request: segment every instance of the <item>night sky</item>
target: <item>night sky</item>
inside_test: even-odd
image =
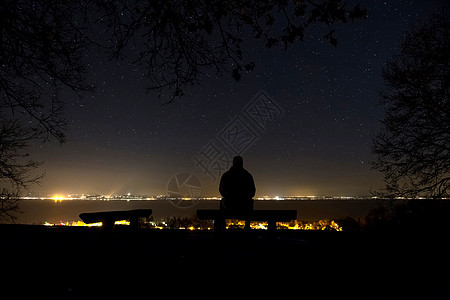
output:
[[[68,90],[60,90],[59,95],[65,104],[65,116],[68,122],[67,142],[61,146],[55,141],[36,145],[30,151],[35,159],[45,161],[41,171],[45,170],[46,176],[39,185],[30,187],[31,193],[79,193],[120,194],[125,193],[155,195],[166,194],[169,180],[181,172],[193,173],[200,180],[204,195],[218,196],[218,180],[209,175],[196,161],[212,143],[227,157],[232,158],[233,152],[221,144],[220,135],[232,127],[236,119],[249,128],[254,138],[242,137],[239,152],[244,158],[244,167],[254,175],[258,196],[270,195],[367,196],[372,191],[382,187],[382,175],[371,169],[370,162],[374,157],[371,151],[371,138],[378,130],[384,109],[378,105],[379,94],[383,87],[381,71],[384,64],[396,51],[402,36],[416,22],[427,17],[442,6],[443,1],[364,1],[362,6],[369,11],[369,19],[337,26],[338,47],[334,47],[322,38],[323,30],[308,30],[305,42],[298,42],[284,51],[280,47],[267,50],[250,38],[244,42],[244,58],[255,61],[256,69],[237,82],[230,76],[205,76],[199,85],[185,88],[185,96],[168,105],[162,105],[168,98],[158,98],[157,92],[146,93],[147,81],[141,69],[125,62],[107,61],[105,53],[94,48],[85,58],[90,73],[88,80],[95,86],[95,92],[78,97]],[[278,108],[261,130],[245,113],[246,106],[261,95],[272,98],[271,105]]]

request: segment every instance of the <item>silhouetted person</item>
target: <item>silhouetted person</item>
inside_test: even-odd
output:
[[[222,175],[220,183],[219,190],[223,198],[222,199],[220,205],[220,209],[227,212],[245,215],[249,213],[253,208],[253,200],[256,190],[253,177],[247,170],[243,168],[243,160],[241,156],[237,156],[233,158],[233,166],[226,172]],[[249,229],[249,221],[246,221],[246,228]]]

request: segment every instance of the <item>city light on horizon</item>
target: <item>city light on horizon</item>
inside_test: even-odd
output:
[[[322,231],[327,230],[338,231],[342,231],[342,228],[333,220],[320,220],[316,222],[304,222],[296,220],[292,222],[277,222],[277,228],[287,230],[315,230]],[[168,229],[187,230],[192,231],[196,230],[205,231],[209,231],[213,229],[212,224],[205,226],[196,227],[192,226],[185,227],[181,226],[177,227],[169,227],[167,222],[161,221],[150,221],[152,222],[147,222],[145,228],[161,230]],[[60,221],[59,223],[55,224],[45,221],[42,225],[49,227],[102,227],[102,222],[92,223],[85,223],[81,221]],[[244,229],[245,225],[245,221],[232,219],[234,220],[226,220],[226,229]],[[261,222],[253,221],[249,223],[252,230],[268,230],[268,222]],[[129,226],[131,223],[127,220],[115,221],[114,225],[125,226]]]
[[[183,201],[190,201],[195,199],[210,200],[219,200],[223,198],[219,196],[209,196],[187,197],[175,197],[168,195],[158,195],[154,196],[142,195],[133,195],[129,193],[122,195],[112,195],[90,194],[52,194],[48,196],[36,196],[30,195],[19,197],[24,200],[40,199],[43,200],[51,200],[55,202],[59,202],[71,200],[102,200],[106,201],[123,200],[156,200],[179,199]],[[253,199],[262,201],[267,200],[273,200],[277,201],[301,199],[308,199],[312,200],[317,199],[338,199],[342,200],[349,199],[361,199],[378,198],[375,196],[343,196],[341,195],[337,196],[323,195],[319,196],[315,195],[287,195],[283,196],[275,195],[274,196],[266,195],[261,197],[256,197]],[[416,197],[420,199],[424,197]],[[398,199],[403,199],[399,197]]]

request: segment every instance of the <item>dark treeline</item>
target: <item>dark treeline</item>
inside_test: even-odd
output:
[[[195,217],[183,217],[175,216],[168,218],[156,219],[152,217],[147,218],[141,225],[141,227],[148,228],[157,228],[176,229],[180,229],[182,228],[187,229],[192,228],[196,229],[200,228],[201,229],[213,228],[213,222],[209,220],[201,220]]]
[[[432,200],[426,199],[416,200],[406,200],[399,203],[387,202],[377,208],[371,210],[364,219],[356,219],[351,217],[335,220],[344,231],[358,231],[381,232],[393,231],[398,232],[450,232],[450,223],[448,219],[450,212],[450,202],[447,200]]]
[[[347,217],[333,220],[320,220],[328,224],[333,221],[337,224],[336,228],[340,228],[346,232],[450,232],[450,223],[447,216],[450,215],[450,201],[445,200],[415,199],[413,200],[397,200],[395,203],[388,200],[376,208],[370,210],[366,216],[362,218]],[[143,222],[142,227],[149,228],[180,229],[211,229],[215,226],[211,220],[201,220],[195,217],[185,217],[176,216],[168,218],[161,218],[159,219],[151,217]],[[296,222],[300,225],[310,224],[317,225],[306,229],[310,230],[323,230],[324,226],[320,226],[319,222],[315,222],[296,220],[290,223],[290,226],[294,226]],[[334,231],[337,229],[328,226],[327,229]],[[234,224],[237,220],[229,221]],[[238,226],[231,226],[234,228],[241,228]],[[279,229],[288,227],[279,226]]]

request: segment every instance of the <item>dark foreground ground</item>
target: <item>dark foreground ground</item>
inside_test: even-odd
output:
[[[450,248],[448,236],[428,233],[407,234],[281,231],[271,233],[262,231],[242,232],[227,232],[220,237],[211,232],[142,230],[138,232],[129,232],[124,228],[108,235],[95,228],[50,228],[38,226],[14,225],[0,225],[0,241],[1,299],[450,299]]]

